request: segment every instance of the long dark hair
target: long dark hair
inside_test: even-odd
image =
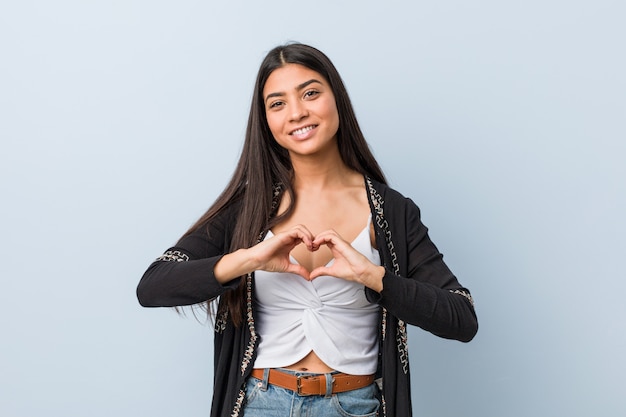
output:
[[[273,71],[287,64],[299,64],[319,73],[328,81],[335,98],[339,119],[337,137],[339,152],[344,163],[350,168],[379,182],[386,183],[384,174],[373,156],[359,126],[346,89],[337,70],[327,56],[313,47],[298,43],[291,43],[274,48],[266,55],[257,74],[242,153],[229,183],[211,207],[187,232],[185,236],[205,226],[223,210],[235,203],[239,205],[238,216],[229,248],[231,252],[241,248],[247,248],[256,244],[260,235],[291,214],[296,198],[292,185],[293,171],[288,152],[277,143],[271,133],[267,122],[263,97],[263,89],[268,78]],[[234,324],[238,326],[243,322],[245,301],[245,280],[242,279],[238,288],[221,295],[218,313],[227,311]],[[274,190],[278,187],[289,194],[291,204],[285,212],[278,216],[273,213]]]

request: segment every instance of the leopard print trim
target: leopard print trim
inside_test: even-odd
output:
[[[246,274],[246,319],[250,334],[250,340],[244,354],[240,369],[242,377],[252,362],[256,341],[258,337],[256,331],[252,311],[252,282],[253,272]],[[230,417],[238,417],[245,398],[245,390],[241,389],[238,397]],[[262,233],[259,238],[260,242],[262,239]]]
[[[245,375],[245,372],[252,362],[255,347],[258,336],[256,332],[252,310],[253,303],[252,292],[252,288],[253,272],[247,274],[246,278],[246,319],[250,334],[250,340],[244,354],[240,369],[242,376]],[[280,200],[279,198],[282,192],[282,184],[278,183],[273,186],[273,198],[271,212],[274,213],[278,206]],[[238,417],[240,413],[245,397],[245,390],[241,389],[239,395],[231,413],[231,417]],[[257,243],[260,243],[263,239],[267,231],[262,231],[257,238]]]
[[[231,417],[238,417],[244,402],[246,392],[242,389],[240,389],[239,394],[235,403],[235,405],[231,414]]]
[[[227,323],[228,319],[228,310],[226,309],[218,315],[215,322],[214,331],[219,334],[223,333],[226,328]]]
[[[180,262],[184,262],[189,261],[189,256],[179,251],[175,250],[168,250],[162,255],[158,257],[155,261],[165,261],[169,262],[171,261]]]
[[[376,221],[378,226],[384,233],[385,239],[391,258],[392,267],[394,274],[399,275],[400,270],[394,245],[388,223],[384,216],[384,201],[381,196],[374,188],[370,178],[366,176],[366,181],[372,203],[376,213]],[[404,320],[398,320],[398,324],[396,332],[396,342],[400,360],[402,364],[403,371],[406,375],[409,369],[408,344],[407,328]],[[382,334],[383,341],[386,335],[387,310],[383,309]]]
[[[462,290],[457,290],[450,290],[451,293],[460,295],[466,298],[470,303],[473,308],[474,306],[474,300],[470,293]]]
[[[253,302],[252,291],[252,286],[253,272],[247,274],[246,279],[246,319],[250,333],[250,340],[244,354],[240,370],[242,375],[244,375],[246,370],[252,361],[254,350],[258,336],[256,332],[252,309]],[[282,189],[282,185],[279,183],[273,186],[272,214],[277,209],[279,202]],[[262,242],[267,231],[262,231],[257,238],[257,244]]]
[[[398,326],[396,336],[397,347],[404,374],[407,374],[409,370],[408,344],[407,326],[403,320],[398,320]]]
[[[252,273],[249,273],[246,277],[246,318],[250,333],[250,340],[244,354],[241,366],[241,374],[244,375],[246,370],[251,363],[257,338],[254,321],[252,313]]]
[[[387,246],[391,254],[392,267],[395,274],[399,274],[400,270],[394,245],[388,223],[384,216],[383,205],[384,207],[384,201],[378,192],[374,188],[371,180],[367,177],[367,182],[370,194],[376,213],[376,221],[378,225],[384,233]]]
[[[383,396],[381,392],[382,413],[384,413],[381,415],[385,416],[387,415],[386,408],[386,401],[384,395]]]
[[[375,215],[375,220],[378,226],[382,229],[384,220],[383,215],[383,211],[382,206],[383,204],[381,196],[377,193],[373,186],[370,179],[366,176],[367,187],[368,185],[369,196],[374,208],[376,216]],[[381,336],[383,342],[386,338],[387,318],[387,310],[383,306],[382,310],[381,327]]]
[[[282,192],[282,183],[278,183],[273,186],[273,198],[271,210],[272,214],[273,214],[277,207],[278,207],[280,200],[279,198]]]

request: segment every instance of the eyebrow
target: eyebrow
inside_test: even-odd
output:
[[[309,85],[313,83],[317,83],[322,84],[322,82],[316,79],[311,79],[309,80],[304,82],[296,86],[295,90],[299,91],[305,88]],[[267,95],[265,99],[265,103],[269,99],[273,97],[281,97],[285,95],[285,93],[283,92],[275,92]]]

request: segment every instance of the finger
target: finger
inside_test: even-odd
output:
[[[311,240],[314,237],[311,231],[305,226],[301,224],[299,224],[289,229],[291,230],[300,232],[302,234],[308,236]]]
[[[307,247],[311,245],[310,240],[306,235],[302,235],[299,231],[295,230],[291,230],[283,232],[277,234],[271,238],[261,243],[266,243],[268,248],[272,248],[271,251],[279,252],[284,250],[291,251],[295,247],[302,243],[304,243]]]
[[[305,244],[309,250],[312,246],[312,243],[314,238],[313,234],[303,225],[296,225],[291,229],[287,232],[289,236],[296,239],[300,242]]]
[[[336,258],[338,255],[345,256],[349,256],[350,253],[356,251],[350,244],[339,237],[335,235],[327,235],[325,236],[321,236],[317,238],[314,244],[319,246],[324,245],[328,247]]]
[[[326,245],[330,247],[335,244],[338,243],[339,239],[338,236],[331,234],[322,234],[324,235],[320,235],[316,236],[312,243],[313,245],[318,247],[322,245]]]
[[[312,280],[321,276],[333,276],[331,268],[323,266],[316,268],[312,271],[310,272],[309,277],[310,275],[310,280]]]
[[[290,264],[287,268],[285,272],[293,273],[294,274],[301,276],[305,279],[307,280],[311,280],[310,274],[308,270],[300,265],[296,264]]]
[[[328,246],[332,244],[348,244],[335,230],[331,229],[325,231],[318,234],[314,239],[313,244],[318,246],[324,244]]]

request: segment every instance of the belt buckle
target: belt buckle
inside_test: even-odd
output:
[[[302,379],[309,379],[313,377],[314,376],[308,375],[303,376],[301,375],[297,375],[296,378],[296,389],[297,387],[296,393],[300,396],[311,396],[316,394],[310,393],[302,393]]]

